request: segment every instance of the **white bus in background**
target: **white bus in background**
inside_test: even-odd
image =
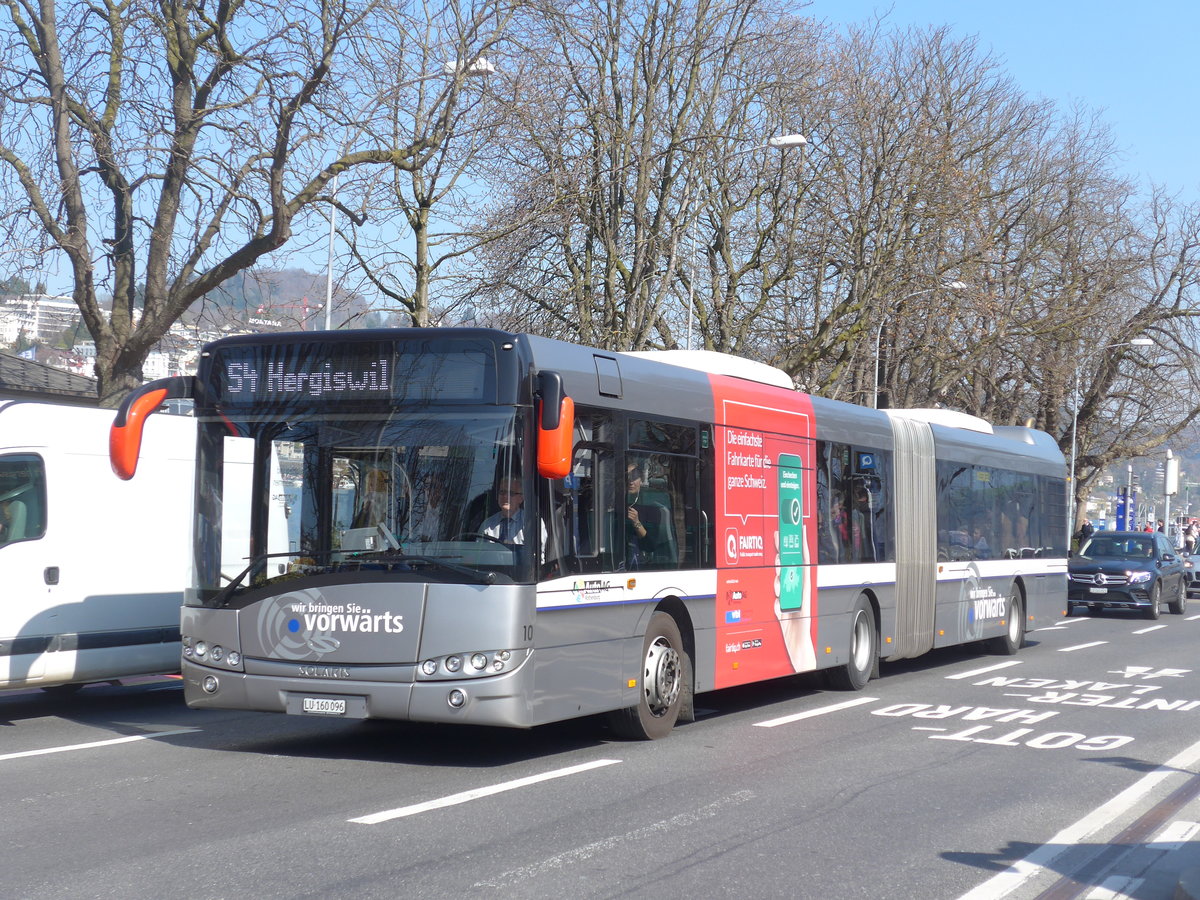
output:
[[[122,481],[113,476],[108,452],[112,410],[16,400],[0,402],[0,690],[35,687],[70,689],[88,683],[146,675],[176,673],[180,670],[180,615],[184,588],[191,583],[191,541],[195,479],[196,427],[192,417],[157,415],[147,424],[141,458],[145,479]],[[249,555],[247,510],[228,510],[229,527],[245,536],[228,549],[227,570],[240,571]],[[230,479],[250,478],[250,447],[226,472]],[[287,550],[286,534],[271,535],[271,549]]]

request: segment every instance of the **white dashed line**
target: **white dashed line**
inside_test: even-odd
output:
[[[363,824],[377,824],[398,818],[410,816],[467,802],[543,782],[576,774],[598,768],[620,763],[622,760],[608,759],[600,759],[595,761],[476,789],[421,803],[355,818],[347,820],[352,823]]]
[[[755,727],[762,727],[769,728],[842,710],[877,701],[879,698],[863,697],[836,704],[757,723],[754,723]]]
[[[1058,652],[1070,652],[1104,645],[1108,643],[1107,641],[1097,641],[1063,648],[1059,648]]]
[[[1011,660],[991,665],[983,668],[975,669],[965,672],[952,675],[946,677],[947,680],[956,680],[965,679],[990,672],[1022,664],[1023,660]]]
[[[194,728],[182,729],[131,736],[92,742],[33,750],[23,751],[0,755],[0,761],[44,755],[104,747],[181,734],[197,732],[201,729]]]

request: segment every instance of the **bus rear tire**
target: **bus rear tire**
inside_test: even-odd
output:
[[[635,706],[609,713],[610,725],[619,736],[636,740],[654,740],[666,737],[671,731],[679,718],[686,694],[691,691],[690,676],[691,667],[678,626],[671,616],[663,612],[655,612],[652,616],[643,640],[641,683],[641,698]]]
[[[987,643],[988,651],[998,655],[1015,655],[1024,644],[1025,638],[1025,624],[1021,589],[1014,583],[1006,607],[1006,630],[1002,636],[990,639]]]
[[[878,639],[873,610],[865,595],[860,594],[851,616],[849,655],[847,663],[843,666],[828,670],[827,681],[830,686],[838,690],[859,691],[867,685],[873,675],[878,675]]]

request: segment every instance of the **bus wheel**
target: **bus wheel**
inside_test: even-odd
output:
[[[1023,645],[1025,634],[1023,605],[1019,588],[1014,584],[1006,606],[1006,620],[1007,626],[1004,635],[988,640],[988,649],[995,654],[1004,655],[1015,655]]]
[[[641,699],[637,705],[610,713],[610,723],[619,736],[639,740],[664,738],[670,733],[679,716],[685,691],[690,690],[687,680],[690,668],[678,626],[671,616],[662,612],[656,612],[652,616],[643,641],[641,684]]]
[[[860,594],[851,617],[849,659],[845,666],[835,668],[828,671],[827,680],[831,687],[841,690],[863,690],[872,676],[878,672],[878,644],[873,612],[865,595]]]

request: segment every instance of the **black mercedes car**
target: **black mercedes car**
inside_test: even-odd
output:
[[[1093,611],[1107,608],[1141,610],[1151,619],[1159,618],[1162,603],[1168,603],[1171,613],[1182,614],[1186,609],[1188,580],[1182,556],[1163,533],[1096,531],[1068,561],[1068,612],[1085,607]]]

